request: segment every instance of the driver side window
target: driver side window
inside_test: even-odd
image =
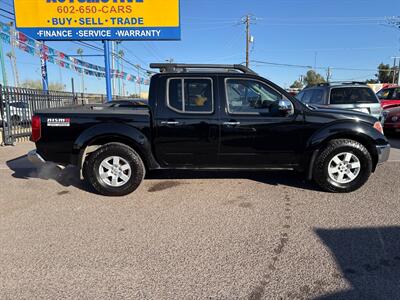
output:
[[[226,93],[228,109],[228,112],[232,114],[253,114],[273,116],[279,100],[285,99],[282,94],[271,88],[260,81],[243,79],[226,79]]]

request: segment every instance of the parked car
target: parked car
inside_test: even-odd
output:
[[[387,110],[387,116],[385,120],[384,126],[385,132],[387,131],[388,133],[393,132],[399,133],[400,131],[400,106],[392,108],[391,108]]]
[[[49,109],[36,111],[32,119],[32,140],[36,145],[36,149],[27,155],[33,163],[41,164],[48,160],[61,164],[73,164],[80,168],[84,179],[99,193],[105,195],[125,195],[135,190],[143,179],[146,171],[157,169],[241,169],[259,170],[278,169],[297,170],[305,173],[308,179],[314,179],[324,190],[334,192],[349,192],[357,189],[363,185],[377,166],[388,159],[390,146],[383,133],[382,125],[372,116],[359,112],[347,110],[319,109],[305,105],[278,86],[241,65],[198,65],[176,64],[151,64],[151,68],[159,68],[161,72],[151,77],[148,105],[130,105],[116,106],[104,105]]]
[[[10,123],[8,124],[16,125],[20,125],[24,124],[29,125],[31,120],[31,111],[27,102],[21,101],[13,101],[15,102],[10,102],[9,107]],[[4,121],[1,112],[0,114],[0,124],[2,125],[5,120],[6,123],[8,122],[7,117],[7,112],[5,111],[3,112],[4,116]]]
[[[303,89],[296,97],[299,100],[308,105],[323,108],[336,108],[353,110],[358,111],[372,115],[383,123],[382,109],[379,100],[372,90],[368,86],[363,83],[353,82],[348,83],[328,83]]]
[[[396,86],[394,87],[390,87],[381,89],[377,94],[378,98],[380,99],[381,105],[383,109],[388,109],[393,107],[400,106],[400,86]]]

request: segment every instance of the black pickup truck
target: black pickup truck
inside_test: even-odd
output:
[[[72,164],[78,166],[84,179],[98,192],[105,195],[125,195],[135,190],[144,178],[146,170],[163,169],[290,169],[303,172],[308,179],[312,179],[327,192],[349,192],[357,189],[363,185],[377,166],[388,159],[390,146],[383,133],[381,123],[370,115],[346,110],[320,109],[303,104],[278,86],[241,65],[150,64],[152,68],[161,70],[151,78],[148,103],[137,101],[112,102],[104,105],[89,105],[36,111],[32,119],[32,139],[38,148],[27,155],[32,162],[52,161],[62,165]]]

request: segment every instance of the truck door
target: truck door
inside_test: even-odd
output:
[[[215,78],[211,77],[199,77],[188,75],[188,77],[172,77],[164,79],[162,86],[166,87],[159,90],[157,108],[155,118],[155,135],[154,144],[156,157],[163,166],[168,167],[200,167],[215,166],[217,160],[219,127],[216,110],[216,88],[214,84]]]
[[[295,109],[294,104],[283,95],[265,82],[258,79],[236,77],[221,79],[220,86],[224,86],[224,97],[225,101],[221,101],[221,134],[219,158],[220,164],[226,167],[280,168],[284,167],[290,168],[298,165],[304,145],[301,140],[304,121],[302,117]]]

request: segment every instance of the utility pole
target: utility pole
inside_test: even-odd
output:
[[[246,67],[249,67],[249,51],[250,33],[249,31],[250,27],[250,16],[248,15],[246,15],[245,24],[246,22]]]
[[[400,29],[400,16],[392,16],[394,17],[390,17],[386,18],[386,23],[387,25],[392,27],[396,29]],[[400,57],[397,57],[394,59],[399,58],[399,62],[398,77],[398,83],[400,86]],[[395,69],[393,69],[394,74],[393,77],[393,84],[395,81]],[[393,64],[396,65],[396,63]]]
[[[398,78],[397,85],[399,85],[400,87],[400,56],[399,58],[398,73],[398,77],[397,80]]]
[[[241,24],[245,24],[246,38],[246,47],[245,49],[246,53],[245,57],[246,57],[245,61],[246,67],[249,67],[250,61],[250,44],[253,43],[253,38],[251,35],[250,30],[250,26],[251,22],[257,20],[257,18],[256,18],[250,14],[245,15],[247,16],[242,17],[241,22]]]
[[[393,72],[392,84],[396,84],[394,83],[400,84],[400,58],[399,56],[395,56],[390,58],[394,59],[392,70]],[[396,61],[397,63],[397,58],[399,61],[399,66],[397,66]],[[396,72],[397,74],[397,82],[396,79]]]
[[[329,84],[329,82],[332,76],[331,68],[329,67],[328,67],[326,75],[326,80]]]
[[[316,72],[317,64],[317,59],[318,53],[316,50],[314,53],[314,69]]]
[[[393,65],[393,69],[392,67],[393,73],[393,75],[392,84],[396,83],[395,82],[396,72],[396,61],[397,57],[393,57],[394,60]]]

